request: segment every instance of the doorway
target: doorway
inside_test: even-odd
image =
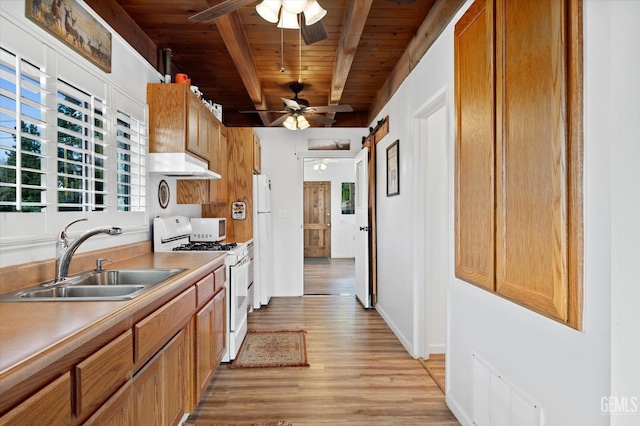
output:
[[[353,249],[354,239],[353,188],[355,176],[353,158],[315,157],[304,159],[303,200],[303,225],[304,263],[303,267],[304,285],[303,295],[355,295],[355,266]]]
[[[421,343],[418,356],[428,359],[431,364],[427,369],[444,392],[446,387],[446,377],[445,373],[447,344],[447,286],[449,278],[449,235],[452,225],[449,220],[448,177],[448,110],[444,88],[430,100],[425,105],[416,115],[418,137],[422,148],[418,160],[423,166],[423,172],[419,179],[422,183],[418,188],[422,188],[420,196],[423,204],[418,220],[425,225],[420,230],[422,245],[418,251],[422,260],[416,263],[418,269],[415,274],[421,278],[416,293],[420,299],[416,304],[417,312],[424,317],[417,317],[417,343]]]
[[[331,256],[331,181],[317,181],[315,182],[304,182],[303,201],[304,233],[304,255],[305,259],[313,258],[322,261],[328,260]]]

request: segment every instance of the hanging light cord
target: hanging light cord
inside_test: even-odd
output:
[[[283,34],[284,30],[285,29],[281,28],[281,64],[280,71],[282,74],[285,70],[284,63],[284,56],[283,47],[284,43],[283,38],[284,40]]]

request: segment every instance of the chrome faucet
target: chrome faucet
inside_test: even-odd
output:
[[[70,242],[67,237],[67,230],[71,225],[81,221],[86,221],[89,219],[83,218],[71,222],[59,233],[57,241],[56,254],[56,266],[57,274],[54,283],[57,283],[66,279],[68,275],[69,266],[72,258],[75,252],[80,245],[89,238],[97,234],[118,235],[122,234],[123,230],[118,227],[101,227],[88,230],[82,234],[75,240]]]

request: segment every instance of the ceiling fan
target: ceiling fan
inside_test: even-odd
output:
[[[293,99],[281,98],[284,103],[284,110],[273,110],[239,111],[242,113],[252,113],[269,112],[286,114],[272,122],[269,126],[272,127],[283,125],[287,128],[293,130],[302,130],[311,126],[307,120],[316,121],[324,125],[330,125],[336,121],[320,114],[320,113],[337,112],[353,112],[352,106],[348,105],[310,106],[307,100],[298,97],[298,93],[302,91],[304,87],[303,83],[296,82],[289,85],[289,87],[294,93]]]
[[[306,11],[298,13],[301,17],[301,25],[298,26],[297,14],[293,14],[285,12],[284,3],[280,12],[280,0],[277,0],[274,6],[274,0],[268,0],[263,2],[255,8],[261,16],[271,22],[276,23],[279,15],[281,20],[277,27],[288,28],[300,28],[302,37],[307,45],[324,40],[328,38],[328,34],[324,25],[321,20],[327,12],[318,5],[317,0],[307,0],[321,10],[315,12],[315,17],[308,16]],[[196,22],[208,22],[246,6],[256,3],[259,0],[225,0],[207,9],[189,17],[189,20]],[[266,18],[261,10],[266,10],[268,13],[275,14],[275,21]],[[272,3],[267,7],[263,6],[266,3]],[[258,10],[261,5],[262,9]],[[296,1],[300,4],[300,0]],[[290,22],[282,22],[286,20]]]

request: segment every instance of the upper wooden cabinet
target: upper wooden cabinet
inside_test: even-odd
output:
[[[215,165],[215,171],[221,175],[221,179],[211,180],[208,181],[209,185],[208,189],[209,191],[208,204],[223,205],[227,204],[228,200],[227,178],[228,168],[227,137],[227,130],[225,126],[221,124],[219,127],[218,136],[214,142],[213,148],[212,150],[214,158],[213,164]]]
[[[215,127],[217,120],[212,112],[208,110],[197,96],[192,93],[188,85],[182,84],[147,84],[147,101],[149,108],[149,152],[188,152],[197,156],[206,161],[210,161],[212,144],[210,139],[217,135]]]
[[[253,137],[253,169],[256,174],[261,174],[261,146],[260,141],[254,132]]]
[[[456,146],[455,197],[456,202],[455,261],[456,276],[575,328],[581,328],[582,294],[581,286],[582,262],[582,112],[581,108],[582,64],[581,2],[577,0],[476,0],[455,27]]]

